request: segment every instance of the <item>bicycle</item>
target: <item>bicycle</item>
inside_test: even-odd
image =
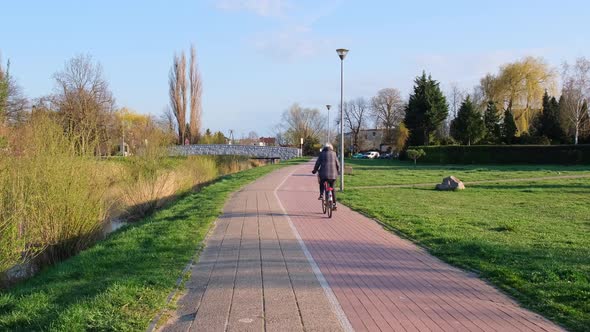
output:
[[[332,188],[328,185],[328,181],[324,181],[324,196],[322,196],[322,209],[324,214],[328,213],[328,218],[332,218],[333,210],[334,210],[335,204],[333,197],[333,188]]]

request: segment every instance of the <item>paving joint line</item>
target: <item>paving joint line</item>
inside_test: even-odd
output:
[[[174,297],[180,292],[182,283],[187,272],[200,261],[201,256],[200,255],[206,248],[207,243],[211,237],[214,230],[217,225],[219,219],[217,217],[214,222],[210,226],[202,242],[198,246],[195,253],[178,278],[174,289],[169,294],[166,300],[166,304],[156,315],[151,321],[146,330],[146,332],[151,332],[155,331],[159,321]],[[218,252],[216,256],[216,261],[209,275],[207,284],[209,282],[212,272],[217,262]],[[199,300],[199,307],[204,295],[204,291]],[[189,326],[189,331],[193,322],[192,320]],[[228,200],[232,198],[235,194],[235,193],[230,196]],[[195,313],[195,317],[198,310],[198,306]],[[225,231],[223,237],[225,237]],[[168,321],[163,323],[169,323]]]
[[[283,249],[283,245],[281,244],[281,240],[277,231],[276,230],[276,222],[273,214],[271,212],[271,218],[273,223],[279,246],[285,267],[287,274],[289,278],[289,282],[291,287],[291,290],[293,294],[297,308],[300,320],[301,325],[304,331],[306,330],[305,327],[300,306],[299,301],[297,297],[289,269],[289,267],[285,258],[284,250]],[[269,198],[267,194],[265,194],[265,197],[270,208],[270,203]]]
[[[228,310],[226,318],[225,326],[224,327],[224,331],[227,331],[229,326],[231,316],[231,312],[233,305],[233,301],[235,293],[236,286],[238,273],[240,264],[240,258],[243,233],[246,216],[246,213],[242,218],[242,222],[240,232],[240,239],[238,247],[237,260],[234,275],[232,293]],[[247,209],[248,197],[247,196],[244,205],[244,213]]]

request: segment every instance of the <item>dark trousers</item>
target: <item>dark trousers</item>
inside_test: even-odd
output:
[[[319,183],[320,195],[323,195],[324,193],[324,182],[328,182],[328,186],[332,188],[334,188],[334,185],[335,179],[321,179]],[[332,191],[333,196],[333,200],[335,204],[336,202],[336,197],[335,190]]]

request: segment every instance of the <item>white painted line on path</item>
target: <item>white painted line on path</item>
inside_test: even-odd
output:
[[[284,215],[287,219],[292,230],[308,261],[317,279],[324,291],[326,296],[332,307],[332,308],[344,331],[351,332],[354,330],[342,308],[339,302],[317,264],[313,258],[292,221],[278,196],[277,191],[295,171],[294,169],[292,172],[288,174],[278,186],[274,189],[274,194]]]

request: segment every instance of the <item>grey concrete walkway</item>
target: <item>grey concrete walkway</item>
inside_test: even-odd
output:
[[[236,193],[227,203],[223,216],[217,221],[198,264],[194,266],[186,293],[180,300],[176,314],[164,331],[330,331],[347,330],[368,331],[560,331],[559,327],[540,316],[522,308],[512,300],[473,275],[452,267],[431,256],[419,247],[386,231],[373,221],[343,206],[328,220],[322,212],[317,197],[317,179],[310,174],[312,165],[308,164],[279,170]]]

